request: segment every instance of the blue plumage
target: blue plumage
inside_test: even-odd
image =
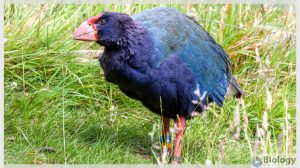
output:
[[[182,154],[182,141],[186,126],[186,120],[199,113],[206,110],[208,103],[215,102],[221,107],[229,92],[233,93],[236,97],[240,97],[243,93],[232,74],[230,66],[230,61],[228,56],[222,48],[215,41],[196,21],[174,9],[168,8],[154,8],[137,14],[132,17],[125,14],[113,12],[105,12],[88,19],[79,26],[73,34],[73,38],[77,40],[88,41],[95,41],[104,47],[103,55],[99,57],[99,61],[107,81],[117,84],[122,91],[129,97],[139,100],[148,108],[152,111],[162,116],[162,120],[163,126],[161,138],[162,152],[162,161],[164,162],[167,155],[171,155],[170,162],[176,164],[180,163]],[[174,119],[175,139],[172,152],[171,145],[170,118]]]
[[[193,74],[196,78],[196,83],[200,85],[200,90],[201,96],[206,91],[208,96],[220,106],[222,106],[224,99],[230,80],[232,77],[230,69],[230,62],[228,56],[224,51],[211,37],[202,27],[186,16],[174,9],[168,8],[156,8],[151,10],[147,10],[134,16],[133,19],[144,26],[147,30],[152,38],[153,39],[159,60],[162,61],[167,57],[173,54],[179,57],[188,67],[192,69]]]
[[[202,95],[201,104],[207,105],[210,102],[216,102],[221,108],[228,88],[232,88],[238,98],[242,95],[242,91],[232,75],[229,57],[225,52],[205,30],[192,19],[172,8],[154,8],[135,15],[132,18],[124,14],[108,12],[102,14],[101,18],[106,20],[107,24],[100,23],[96,25],[100,39],[98,43],[105,46],[104,54],[99,59],[107,80],[118,85],[123,92],[130,97],[139,100],[147,107],[154,112],[170,118],[176,118],[177,114],[190,118],[191,111],[196,111],[200,112],[204,110],[202,106],[193,103],[193,100],[199,100]],[[200,91],[200,95],[196,93]]]

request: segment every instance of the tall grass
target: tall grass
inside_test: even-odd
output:
[[[158,152],[155,147],[159,141],[161,119],[145,108],[138,102],[130,99],[123,94],[115,85],[105,82],[101,68],[96,60],[83,61],[82,55],[77,51],[88,50],[98,50],[99,46],[93,43],[85,43],[72,40],[71,36],[74,30],[83,20],[104,10],[122,12],[133,14],[159,5],[84,5],[5,5],[5,36],[8,40],[5,45],[5,163],[156,163],[156,159],[151,151]],[[231,58],[234,73],[246,94],[241,102],[231,99],[226,100],[223,110],[213,105],[209,111],[202,116],[189,121],[184,141],[183,163],[249,163],[254,155],[270,155],[295,156],[295,92],[296,88],[295,79],[295,63],[296,59],[295,36],[295,5],[275,5],[271,6],[255,5],[167,5],[196,18],[201,25],[222,45]]]

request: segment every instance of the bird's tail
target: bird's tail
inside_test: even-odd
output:
[[[231,80],[231,81],[227,90],[226,97],[230,97],[233,96],[237,98],[241,98],[244,94],[244,93],[240,86],[237,82],[235,78],[233,76]]]

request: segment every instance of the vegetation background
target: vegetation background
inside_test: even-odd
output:
[[[72,33],[82,21],[103,11],[114,11],[123,12],[131,15],[144,10],[158,6],[167,6],[176,8],[187,15],[195,17],[198,21],[216,40],[224,48],[231,58],[234,73],[246,94],[242,101],[227,99],[223,110],[214,105],[207,113],[188,122],[183,151],[184,163],[250,163],[251,157],[265,155],[291,157],[295,155],[295,143],[296,85],[295,78],[296,58],[295,35],[296,30],[295,5],[249,5],[245,4],[205,5],[199,4],[171,5],[118,5],[114,4],[96,5],[14,5],[5,5],[5,63],[5,164],[36,163],[79,163],[83,164],[120,163],[157,163],[158,147],[161,125],[160,117],[153,114],[140,103],[125,96],[115,85],[105,82],[101,68],[90,50],[102,50],[97,44],[80,42],[72,40]]]

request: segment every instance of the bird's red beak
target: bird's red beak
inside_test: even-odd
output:
[[[101,16],[101,14],[97,15],[99,16],[95,16],[93,17],[88,19],[81,24],[76,30],[73,34],[73,39],[77,40],[86,41],[98,41],[98,37],[97,30],[95,25],[95,21],[97,21]]]

